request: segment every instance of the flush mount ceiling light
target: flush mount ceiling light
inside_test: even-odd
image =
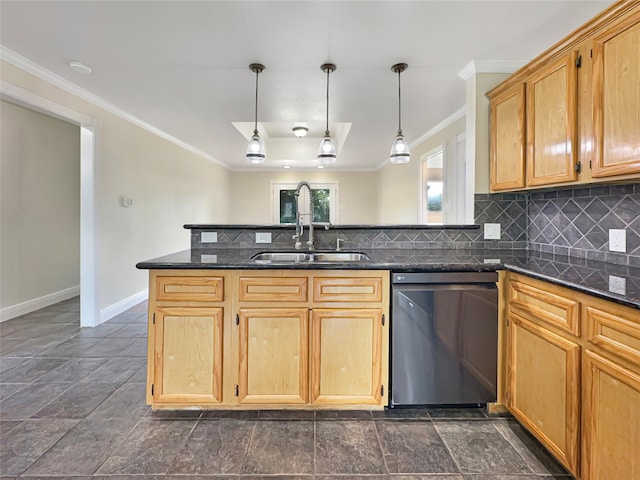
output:
[[[292,130],[295,136],[299,138],[306,136],[308,132],[308,128],[304,126],[294,126]]]
[[[321,69],[327,74],[327,91],[326,96],[327,100],[326,107],[326,127],[324,136],[321,142],[320,148],[317,157],[319,163],[319,167],[335,163],[336,159],[336,149],[331,139],[330,132],[328,127],[329,115],[329,75],[336,70],[336,65],[328,63],[321,65]]]
[[[391,69],[393,72],[398,74],[398,116],[399,118],[397,135],[393,143],[390,154],[390,162],[394,164],[402,164],[410,162],[410,155],[409,148],[404,138],[401,127],[401,91],[400,74],[408,68],[407,63],[399,63],[392,66]]]
[[[265,69],[264,65],[255,63],[249,65],[250,70],[256,74],[255,93],[255,107],[254,128],[253,135],[249,143],[246,154],[246,161],[250,164],[260,164],[264,163],[266,156],[263,144],[258,134],[257,126],[258,104],[258,75]]]
[[[85,74],[90,74],[92,71],[91,67],[87,65],[80,62],[74,61],[69,62],[69,67],[73,70],[78,73]]]

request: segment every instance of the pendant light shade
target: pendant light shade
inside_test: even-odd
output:
[[[397,135],[392,145],[390,156],[390,162],[394,164],[402,164],[410,162],[410,155],[409,148],[404,138],[401,127],[401,91],[400,74],[409,67],[406,63],[399,63],[392,66],[391,70],[398,75],[398,116],[399,118]]]
[[[250,64],[248,68],[256,74],[255,101],[255,107],[254,128],[253,135],[249,143],[246,154],[246,161],[250,164],[260,164],[264,163],[266,156],[263,144],[259,136],[257,128],[258,89],[258,75],[266,68],[261,64]]]
[[[336,160],[336,148],[331,138],[328,126],[329,118],[329,74],[336,70],[336,65],[327,63],[321,66],[321,68],[327,75],[327,91],[326,96],[327,100],[326,107],[326,124],[325,133],[321,143],[317,157],[319,166],[321,166],[334,164]]]

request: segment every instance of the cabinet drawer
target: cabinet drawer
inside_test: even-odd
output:
[[[586,323],[586,333],[587,341],[613,354],[626,359],[640,366],[640,324],[639,320],[640,314],[636,311],[614,311],[609,307],[606,312],[595,306],[586,306],[584,316]]]
[[[308,300],[308,281],[307,277],[253,277],[247,276],[239,278],[239,288],[238,297],[240,302],[266,302],[299,301],[303,302]]]
[[[556,293],[517,281],[510,282],[509,297],[509,304],[511,308],[526,312],[543,321],[553,325],[576,336],[580,336],[579,319],[579,303]]]
[[[188,276],[158,276],[156,279],[156,301],[163,301],[194,302],[220,302],[224,300],[224,277]]]
[[[382,278],[378,277],[316,277],[313,281],[313,300],[317,302],[382,302]]]

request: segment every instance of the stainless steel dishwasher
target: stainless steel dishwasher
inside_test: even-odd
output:
[[[445,405],[480,404],[496,400],[498,315],[497,272],[429,272],[425,273],[392,273],[392,284],[391,362],[392,368],[390,406],[417,405]]]

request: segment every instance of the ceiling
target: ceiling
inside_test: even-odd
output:
[[[326,101],[326,75],[319,67],[327,61],[338,65],[330,80],[330,130],[341,137],[335,169],[376,169],[386,161],[398,124],[398,80],[390,66],[403,61],[410,66],[402,75],[402,128],[410,145],[465,105],[466,83],[456,74],[471,61],[505,61],[522,65],[610,5],[611,1],[554,0],[456,1],[399,1],[298,0],[294,1],[0,1],[0,40],[3,46],[88,91],[151,126],[169,134],[232,169],[249,169],[244,157],[254,116],[255,75],[247,66],[255,61],[267,66],[259,78],[259,129],[266,142],[267,162],[252,169],[281,168],[286,162],[296,168],[316,168],[315,156],[324,130]],[[81,61],[94,69],[90,75],[79,74],[69,68],[70,61]],[[299,122],[307,125],[310,133],[303,139],[295,138],[291,130]]]

